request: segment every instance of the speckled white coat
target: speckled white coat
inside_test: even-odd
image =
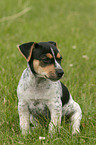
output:
[[[36,110],[34,111],[35,113],[38,111],[42,113],[45,107],[45,105],[49,108],[51,116],[51,121],[49,125],[49,132],[52,132],[54,127],[53,128],[54,124],[56,126],[61,124],[61,120],[62,116],[67,115],[73,114],[71,118],[71,123],[73,127],[72,128],[72,132],[73,134],[77,132],[77,131],[79,132],[80,121],[82,117],[82,113],[80,108],[78,104],[72,99],[71,94],[70,97],[69,102],[62,107],[61,97],[62,95],[62,89],[61,84],[59,80],[55,82],[51,81],[51,80],[38,77],[38,76],[36,77],[33,75],[29,67],[29,65],[24,71],[22,75],[17,89],[18,103],[18,107],[20,122],[20,127],[22,131],[22,134],[26,134],[26,132],[28,132],[30,128],[30,120],[34,125],[34,118],[32,114],[29,110]],[[37,101],[37,106],[36,104]]]

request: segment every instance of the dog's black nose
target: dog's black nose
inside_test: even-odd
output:
[[[62,69],[58,69],[57,71],[56,69],[57,76],[60,78],[63,76],[64,72]]]

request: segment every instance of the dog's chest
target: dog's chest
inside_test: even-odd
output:
[[[26,69],[23,73],[19,83],[17,91],[18,95],[18,97],[22,99],[23,100],[27,100],[25,101],[29,102],[37,100],[46,102],[46,101],[58,98],[58,95],[60,98],[61,94],[61,88],[60,81],[54,82],[53,82],[49,80],[39,79],[37,77],[37,79],[29,73],[28,69]]]
[[[55,90],[53,91],[51,90],[52,86],[49,84],[44,84],[46,83],[42,84],[44,83],[40,84],[34,84],[33,86],[29,86],[29,88],[27,90],[27,97],[31,100],[47,100],[51,98],[49,97],[53,94],[54,96]]]

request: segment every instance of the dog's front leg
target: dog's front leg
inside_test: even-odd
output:
[[[62,107],[61,102],[59,102],[49,105],[49,108],[51,116],[51,121],[49,125],[49,133],[54,133],[55,131],[55,127],[59,127],[61,123],[62,111]]]
[[[18,107],[20,122],[20,128],[22,132],[23,136],[24,135],[29,131],[29,112],[27,103],[20,103],[19,101],[18,106]]]

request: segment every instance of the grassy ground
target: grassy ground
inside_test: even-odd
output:
[[[96,0],[84,0],[80,1],[74,0],[75,1],[67,0],[48,0],[44,1],[44,0],[33,1],[29,0],[9,0],[5,1],[1,0],[0,3],[0,103],[0,145],[5,145],[9,144],[21,145],[19,144],[30,145],[28,144],[37,145],[41,144],[44,145],[59,145],[57,144],[66,145],[73,145],[78,144],[91,145],[96,144],[96,80]],[[62,81],[69,89],[75,101],[79,103],[82,109],[83,115],[81,123],[81,134],[72,137],[69,125],[63,122],[60,131],[57,131],[52,139],[45,128],[41,126],[25,137],[21,135],[19,127],[19,121],[17,105],[18,99],[17,101],[16,89],[22,72],[26,67],[26,62],[19,52],[15,45],[20,44],[25,42],[32,41],[38,42],[41,41],[48,41],[51,40],[56,41],[63,57],[62,67],[64,68],[65,75]],[[39,140],[39,136],[44,136],[47,138],[43,141]]]

